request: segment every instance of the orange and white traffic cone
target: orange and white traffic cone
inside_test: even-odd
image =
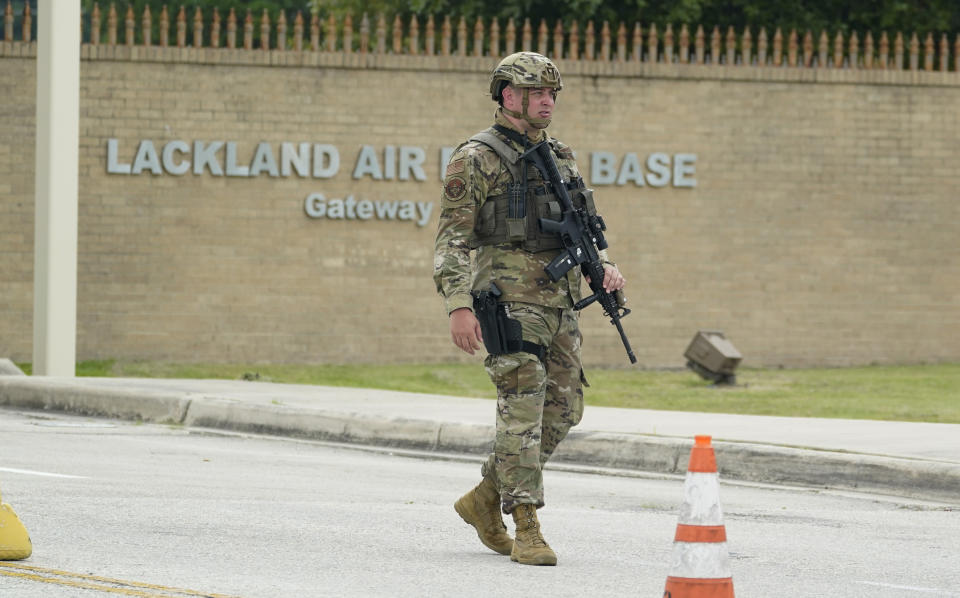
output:
[[[9,504],[3,503],[0,499],[0,560],[19,560],[28,558],[32,552],[32,546],[28,532]]]
[[[734,598],[734,592],[722,512],[719,497],[719,481],[714,451],[710,436],[696,436],[690,458],[684,486],[684,501],[681,507],[675,536],[671,570],[667,578],[663,598]]]

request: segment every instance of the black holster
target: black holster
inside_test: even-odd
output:
[[[522,340],[522,328],[520,322],[509,317],[505,305],[499,301],[502,293],[495,284],[491,282],[490,289],[482,291],[472,291],[474,311],[480,325],[482,335],[485,348],[490,355],[498,355],[517,352],[527,352],[533,354],[542,362],[545,358],[546,348],[542,345]]]

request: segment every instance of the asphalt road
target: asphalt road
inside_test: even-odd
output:
[[[457,456],[400,454],[383,450],[60,415],[0,410],[0,490],[30,530],[35,554],[26,561],[0,563],[0,595],[4,598],[225,595],[242,597],[539,595],[544,596],[661,596],[668,571],[683,479],[552,470],[546,473],[548,506],[540,511],[545,537],[557,552],[560,564],[554,568],[524,567],[485,549],[452,509],[453,500],[478,481],[478,459]],[[721,489],[736,595],[743,597],[868,597],[923,596],[960,597],[960,514],[955,507],[863,495],[726,484]]]

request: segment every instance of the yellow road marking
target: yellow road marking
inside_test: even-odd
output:
[[[0,561],[0,576],[21,578],[39,582],[94,590],[109,593],[146,598],[182,598],[187,596],[211,598],[238,598],[230,595],[200,592],[193,590],[133,581],[122,580],[13,563]]]

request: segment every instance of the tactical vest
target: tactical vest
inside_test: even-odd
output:
[[[475,220],[474,233],[467,242],[471,248],[508,243],[515,243],[528,252],[537,252],[560,249],[562,245],[560,238],[556,233],[546,233],[541,230],[539,224],[540,217],[558,221],[562,214],[562,207],[552,188],[537,169],[501,138],[490,128],[473,136],[469,140],[482,143],[495,151],[512,176],[514,182],[509,185],[506,193],[488,196],[478,211]],[[591,190],[585,188],[580,177],[565,183],[575,209],[585,208],[590,214],[596,214]],[[551,146],[555,153],[555,147],[551,139]]]

